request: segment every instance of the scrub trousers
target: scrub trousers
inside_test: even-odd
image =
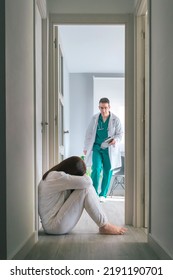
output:
[[[109,157],[108,148],[104,149],[101,149],[99,145],[94,145],[93,149],[92,160],[92,169],[91,176],[93,183],[93,185],[96,191],[96,193],[100,196],[106,197],[109,187],[112,175],[111,165]],[[99,194],[99,187],[101,172],[103,169],[103,175],[101,183],[101,191]]]

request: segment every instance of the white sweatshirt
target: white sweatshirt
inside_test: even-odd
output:
[[[45,226],[48,227],[52,225],[56,216],[56,215],[64,203],[71,193],[72,190],[77,189],[82,189],[86,188],[92,184],[92,181],[90,177],[86,175],[82,176],[76,176],[67,174],[63,172],[51,171],[47,176],[45,180],[41,180],[38,186],[38,209],[41,220],[43,227]]]

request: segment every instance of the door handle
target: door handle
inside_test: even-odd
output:
[[[67,131],[64,131],[64,135],[65,134],[69,133],[69,130],[65,130]]]
[[[48,125],[48,122],[41,122],[42,127],[44,125]]]

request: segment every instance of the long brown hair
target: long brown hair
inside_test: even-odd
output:
[[[72,175],[83,176],[86,172],[86,166],[83,160],[79,157],[75,156],[72,156],[68,158],[60,162],[60,163],[53,167],[44,174],[42,178],[44,180],[51,171],[62,171],[68,174]]]

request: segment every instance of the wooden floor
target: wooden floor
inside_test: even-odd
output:
[[[128,226],[128,232],[122,236],[118,236],[102,235],[98,233],[98,228],[85,211],[84,212],[80,220],[72,232],[66,235],[56,236],[47,235],[42,231],[39,232],[39,239],[37,243],[26,257],[27,260],[136,260],[160,259],[157,256],[147,243],[147,237],[145,231],[142,229],[138,229]],[[111,200],[101,203],[111,222],[118,225],[124,225],[124,201],[121,199],[117,201]]]

